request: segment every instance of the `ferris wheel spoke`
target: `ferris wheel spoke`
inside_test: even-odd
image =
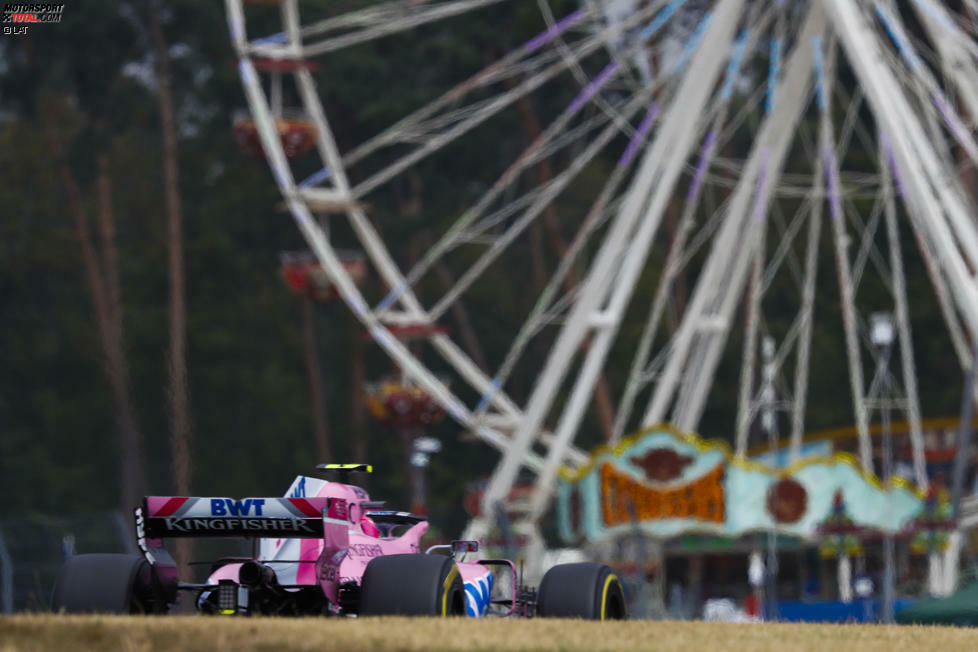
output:
[[[517,178],[520,173],[539,160],[540,154],[554,138],[564,130],[579,111],[588,97],[594,95],[601,86],[595,85],[582,91],[548,127],[509,167],[475,205],[464,213],[442,237],[439,241],[435,243],[407,274],[406,285],[413,285],[430,269],[431,265],[470,233],[472,226]],[[600,151],[601,147],[596,147],[593,140],[588,146],[585,154],[576,156],[571,168],[580,168]],[[404,287],[395,285],[377,307],[383,311],[394,302]],[[621,126],[615,122],[606,126],[597,139],[606,143]],[[550,182],[552,187],[562,190],[569,178],[567,172]],[[633,113],[641,103],[632,98],[625,110],[629,114]],[[490,251],[499,252],[506,245],[497,239]],[[536,202],[538,213],[549,203]],[[639,96],[639,101],[655,90],[657,86]],[[585,123],[587,127],[599,125],[596,119]],[[470,275],[473,279],[478,275]]]
[[[549,133],[542,134],[540,139],[528,148],[494,186],[477,203],[474,207],[460,218],[457,225],[470,225],[464,231],[458,232],[458,226],[430,251],[443,252],[454,248],[462,242],[468,242],[495,227],[516,213],[531,206],[538,197],[554,187],[555,180],[535,188],[473,224],[473,220],[478,219],[488,205],[497,200],[507,186],[515,181],[518,173],[564,149],[568,148],[590,137],[590,131],[605,124],[604,115],[593,117],[575,129],[568,129],[566,137],[549,139]],[[408,276],[416,279],[427,270],[431,263],[425,260],[426,264],[419,263]],[[555,124],[562,128],[566,122],[559,120]],[[581,155],[577,153],[570,155],[575,158]]]
[[[683,365],[697,340],[711,349],[701,369],[712,371],[719,356],[719,348],[729,324],[728,312],[734,303],[729,297],[739,296],[745,280],[747,266],[755,241],[757,220],[750,220],[750,214],[765,210],[772,187],[777,181],[786,151],[807,99],[805,91],[810,78],[812,57],[807,45],[815,36],[821,36],[826,24],[826,18],[819,5],[811,5],[798,39],[805,47],[795,47],[788,61],[779,100],[764,120],[737,186],[726,217],[699,279],[691,301],[683,318],[670,358],[657,383],[642,423],[648,425],[662,421],[678,387]],[[675,420],[680,428],[694,428],[713,378],[702,375],[702,384],[690,389],[694,393],[685,404],[689,406],[683,420]]]
[[[436,320],[485,270],[503,251],[518,236],[532,223],[554,199],[585,167],[607,144],[618,132],[618,125],[612,124],[606,127],[571,164],[568,168],[558,175],[553,180],[531,207],[466,271],[451,290],[429,311]],[[637,111],[647,98],[639,96],[629,103],[631,111]]]
[[[944,322],[948,329],[952,344],[963,371],[970,368],[972,354],[966,340],[961,318],[954,306],[948,280],[938,261],[938,254],[928,236],[920,227],[920,218],[914,218],[917,208],[907,201],[904,208],[911,216],[909,222],[931,284],[935,291]],[[906,202],[907,198],[896,171],[891,144],[885,133],[880,133],[880,146],[883,152],[884,179],[892,179],[892,184],[897,195]]]
[[[348,203],[347,208],[351,223],[381,271],[393,286],[400,277],[393,263],[361,209]],[[434,347],[479,391],[484,391],[490,381],[458,349],[443,339],[435,338]],[[341,206],[345,198],[342,191],[345,181],[341,165],[336,164],[335,147],[326,147],[327,153],[321,145],[324,161],[330,154],[337,171],[334,180],[341,188],[332,192],[324,189],[306,189],[307,192],[327,193],[326,201],[336,200]],[[426,320],[419,304],[412,296],[406,296],[401,299],[407,301],[409,312],[407,321],[414,322]],[[319,113],[319,124],[326,125],[325,117],[314,93],[306,95],[307,111],[313,114]],[[497,446],[502,440],[491,429],[482,432],[473,424],[473,429],[479,437]],[[505,411],[514,409],[512,403],[502,394],[496,394],[492,403]],[[580,461],[583,454],[572,447],[566,452],[570,460]],[[369,313],[354,302],[351,306],[363,318]],[[459,414],[457,400],[450,405],[452,414]],[[321,140],[328,136],[328,128],[320,130]],[[311,78],[305,78],[306,82],[311,86]],[[332,146],[332,139],[328,137],[328,145]],[[275,149],[278,144],[274,143],[271,149]]]
[[[762,276],[759,280],[761,293],[766,293],[777,273],[786,266],[799,288],[802,283],[801,267],[796,254],[791,245],[805,220],[805,210],[811,198],[803,198],[790,222],[786,222],[780,203],[773,203],[769,213],[771,217],[770,226],[778,228],[777,238],[778,244],[763,272]]]
[[[717,150],[717,135],[720,125],[724,124],[735,81],[739,73],[744,54],[752,48],[758,32],[744,29],[734,46],[719,95],[718,112],[701,145],[699,159],[692,173],[692,178],[686,197],[686,201],[664,265],[664,270],[656,291],[632,364],[613,428],[612,441],[619,441],[631,416],[637,395],[649,373],[646,369],[653,339],[665,310],[667,300],[671,295],[671,288],[678,273],[684,266],[682,255],[689,234],[692,228],[695,213],[699,205],[704,181],[707,173],[714,161]],[[714,211],[714,217],[719,216],[719,211]],[[712,217],[711,222],[717,223]]]
[[[874,264],[883,276],[887,276],[882,256],[869,237],[864,237],[860,250],[853,268],[853,277],[858,287],[867,256],[871,256]],[[861,146],[868,149],[872,147],[871,140],[855,117],[854,107],[856,103],[853,99],[846,102],[850,108],[843,125],[843,135],[840,139],[840,144],[837,149],[837,156],[842,156],[843,152],[847,147],[848,133],[855,123]],[[864,233],[864,225],[860,222],[859,211],[851,204],[852,194],[848,193],[846,197],[846,214],[856,223],[857,231]],[[875,233],[875,227],[879,220],[882,207],[881,196],[877,195],[874,199],[875,203],[870,222],[873,226],[871,230]],[[925,95],[922,99],[920,105],[924,110],[924,115],[931,120],[932,133],[936,134],[935,127],[933,123],[934,113],[930,101]],[[911,84],[915,91],[920,91],[920,86]],[[898,62],[894,59],[894,66],[898,68]],[[932,142],[938,142],[939,138],[935,137]],[[855,99],[862,99],[858,94]]]
[[[516,446],[503,458],[487,488],[487,495],[494,499],[502,488],[512,483],[518,463],[518,455],[524,448],[532,430],[538,427],[566,373],[571,357],[593,324],[595,328],[578,376],[571,391],[571,398],[560,417],[555,435],[559,444],[567,443],[577,427],[617,329],[669,196],[702,125],[694,117],[703,110],[711,88],[732,42],[736,19],[742,4],[739,0],[721,0],[712,18],[701,30],[701,45],[691,54],[690,73],[680,86],[666,114],[657,138],[645,155],[614,226],[610,230],[580,295],[554,346],[528,405],[527,420],[514,436]],[[549,451],[531,500],[530,519],[538,518],[551,498],[548,488],[555,478],[558,463],[555,446]],[[648,197],[648,185],[653,171],[658,183]],[[662,156],[668,146],[671,157]],[[641,214],[645,219],[635,222]]]
[[[920,62],[920,55],[911,43],[899,18],[899,14],[887,8],[881,3],[877,2],[876,13],[885,26],[898,49],[910,73],[919,84],[921,97],[921,106],[929,113],[938,112],[955,139],[974,164],[978,164],[978,146],[951,102],[942,90],[928,68]],[[940,138],[938,142],[943,143],[944,139]]]
[[[839,85],[839,90],[840,102],[844,103],[847,108],[834,145],[835,155],[839,160],[844,160],[854,140],[862,147],[872,148],[874,139],[859,119],[859,113],[864,103],[864,94],[858,86],[850,97]],[[850,187],[850,180],[843,179],[843,187],[847,189]]]
[[[611,442],[619,441],[630,419],[636,397],[643,384],[643,376],[652,348],[652,340],[657,331],[675,280],[681,267],[681,255],[693,226],[695,213],[700,200],[705,172],[710,166],[716,151],[716,135],[718,127],[724,120],[725,113],[721,112],[706,135],[700,149],[700,155],[686,197],[686,202],[667,255],[663,270],[630,370],[623,396],[620,402]],[[739,61],[736,66],[727,67],[727,80],[737,75],[739,70]],[[720,96],[725,107],[730,96],[726,82]]]
[[[826,169],[826,182],[829,196],[830,222],[832,229],[838,287],[842,301],[842,312],[851,391],[859,440],[860,461],[863,468],[872,471],[873,463],[868,427],[868,414],[865,406],[863,392],[864,383],[862,362],[859,352],[854,296],[854,289],[846,245],[848,238],[846,232],[845,217],[839,179],[839,161],[834,147],[835,137],[830,111],[832,106],[827,102],[820,110],[820,123],[823,148],[823,163]]]
[[[401,277],[362,209],[354,205],[346,206],[351,224],[381,272],[393,285]],[[505,437],[493,429],[474,422],[458,400],[432,378],[421,375],[422,382],[459,422],[470,426],[477,436],[495,447],[505,447]],[[400,350],[390,344],[393,340],[388,331],[378,328],[379,324],[354,289],[350,293],[340,292],[357,316],[368,325],[374,324],[371,331],[375,339],[383,343],[404,368],[420,369],[416,360],[405,350]],[[442,339],[435,337],[433,343],[436,349],[458,369],[461,375],[479,391],[484,391],[489,381],[460,350]],[[292,208],[319,258],[324,261],[332,252],[321,231],[305,211],[305,204],[292,204]],[[266,137],[266,152],[271,152],[280,159],[278,179],[286,197],[302,197],[291,187],[292,183],[279,141],[269,133]],[[402,298],[411,313],[410,321],[416,322],[425,320],[420,305],[412,295],[406,295]],[[258,93],[252,93],[253,109],[258,117],[269,110]],[[492,403],[505,411],[516,409],[503,394],[497,394]],[[338,193],[341,197],[346,181],[340,166],[332,178],[339,188]],[[320,130],[321,138],[327,138],[325,150],[335,158],[335,149],[327,128]],[[308,98],[307,110],[321,110],[316,97]],[[567,451],[570,460],[579,460],[583,454],[572,448]],[[338,274],[334,281],[347,280],[344,274],[327,265],[333,274]],[[325,117],[321,115],[320,124],[326,126]],[[537,463],[531,459],[531,467]],[[246,89],[255,87],[246,85]]]
[[[491,84],[535,73],[552,66],[559,59],[551,50],[544,50],[526,61],[519,60],[526,55],[525,49],[518,49],[496,62],[489,65],[485,69],[428,104],[418,109],[346,154],[343,160],[345,165],[352,166],[380,149],[400,143],[414,143],[423,137],[429,138],[476,115],[497,98],[491,97],[454,109],[448,108],[457,104],[471,91],[484,88]]]
[[[964,0],[964,4],[970,21],[970,27],[973,34],[978,34],[978,0]],[[959,20],[962,24],[966,24],[963,17]]]
[[[911,430],[910,434],[915,480],[919,486],[926,486],[928,481],[924,451],[925,447],[921,430],[921,413],[916,379],[917,375],[913,352],[909,312],[905,282],[904,266],[897,227],[895,194],[887,163],[885,149],[881,143],[878,157],[881,165],[884,191],[886,229],[892,272],[892,283],[898,333],[900,342],[901,364],[907,399],[907,412]]]
[[[429,14],[433,11],[464,12],[480,4],[477,0],[474,6],[472,0],[393,0],[315,22],[302,29],[303,37],[325,34],[333,31],[358,27],[370,27],[378,24],[405,18],[413,18]],[[488,0],[490,4],[499,0]]]
[[[559,55],[542,47],[589,15],[586,9],[581,9],[560,20],[555,27],[542,32],[521,47],[511,52],[445,93],[435,100],[411,114],[349,152],[343,160],[348,165],[352,165],[378,149],[397,141],[400,133],[414,129],[425,120],[436,114],[442,109],[459,101],[467,94],[472,91],[502,80],[535,71],[556,60]]]
[[[873,36],[859,18],[835,0],[828,0],[836,17],[840,39],[848,51],[860,77],[864,80],[873,110],[883,126],[889,140],[902,182],[908,193],[910,201],[917,209],[910,213],[939,253],[938,258],[945,270],[959,308],[971,333],[978,333],[978,292],[975,288],[965,260],[973,260],[970,249],[968,231],[974,232],[974,226],[962,223],[953,196],[948,196],[943,187],[934,187],[931,180],[936,173],[933,153],[906,103],[894,88],[894,81],[889,72],[876,64],[878,60],[868,61],[862,57],[871,56],[867,50],[878,49]]]
[[[686,0],[679,0],[672,2],[668,0],[654,0],[647,9],[645,16],[654,16],[653,21],[642,30],[641,39],[637,41],[624,52],[625,56],[641,56],[648,54],[644,43],[650,39],[668,22],[670,7],[680,6]],[[585,88],[590,82],[589,77],[573,54],[573,50],[559,35],[555,40],[556,50],[567,64],[568,69],[580,85]],[[617,109],[600,95],[596,95],[592,101],[608,119],[620,123],[628,124],[618,113]],[[558,30],[559,24],[550,8],[549,0],[537,0],[537,4],[548,26],[548,30]],[[624,70],[629,70],[629,66],[625,65],[621,56],[613,50],[613,65]],[[609,42],[616,34],[617,30],[613,27],[607,32]],[[622,28],[635,25],[634,21],[626,21]]]
[[[904,123],[908,128],[907,134],[917,148],[919,157],[929,183],[939,190],[937,196],[956,240],[972,265],[978,262],[975,257],[978,253],[978,234],[973,221],[967,218],[969,211],[963,202],[963,194],[959,187],[959,179],[944,174],[942,170],[942,158],[940,152],[923,132],[924,125],[920,124],[919,117],[907,104],[897,105],[903,114]]]
[[[804,280],[797,322],[799,326],[793,389],[795,399],[791,415],[789,463],[793,463],[800,458],[807,403],[810,359],[813,327],[818,258],[824,205],[823,201],[813,201],[810,208],[806,247]],[[817,98],[821,98],[831,92],[822,67],[823,55],[821,41],[815,41],[812,45],[815,62],[815,81]],[[820,198],[825,194],[824,166],[816,165],[813,178],[812,196]],[[834,49],[830,42],[828,59],[830,68],[834,67]],[[820,157],[812,157],[817,162]]]
[[[569,287],[569,276],[590,238],[617,209],[617,204],[611,199],[625,178],[641,140],[645,138],[659,114],[658,103],[653,103],[646,113],[635,134],[584,220],[580,229],[560,262],[556,271],[538,299],[534,307],[514,341],[495,377],[495,387],[504,386],[515,367],[517,361],[531,339],[545,324],[554,322],[554,314],[559,314],[578,296],[579,286]],[[568,290],[561,300],[554,302],[554,298],[562,285]],[[480,408],[487,403],[488,395],[480,398]]]
[[[498,95],[468,118],[442,133],[431,136],[425,144],[369,177],[354,188],[353,193],[355,197],[361,197],[399,174],[409,167],[481,124],[522,97],[532,92],[557,75],[565,71],[570,62],[580,61],[598,50],[603,44],[610,30],[605,30],[597,35],[583,40],[574,50],[570,59],[562,59],[552,64],[508,90]],[[645,18],[648,11],[638,13],[630,19],[630,24],[637,24]],[[611,75],[618,70],[616,66],[609,70]]]
[[[340,192],[338,188],[331,191],[327,188],[305,188],[310,192],[320,192],[319,200],[324,204],[328,204],[333,201],[338,207],[342,206],[344,202],[349,202],[348,209],[351,214],[351,221],[355,224],[355,229],[363,241],[365,234],[369,235],[368,223],[364,218],[360,209],[355,203],[349,201],[349,196],[344,196],[344,193]],[[574,459],[577,451],[571,446],[566,454],[570,456],[569,459]],[[361,228],[356,228],[356,222],[359,222]],[[330,171],[327,166],[324,170]],[[337,169],[342,169],[338,165]],[[460,364],[456,361],[456,365]],[[419,309],[416,306],[415,310]]]
[[[304,57],[321,55],[418,27],[427,23],[451,17],[477,9],[499,3],[502,0],[453,0],[439,3],[393,2],[362,16],[348,17],[346,21],[326,20],[303,29],[301,35],[305,38],[327,35],[319,40],[314,40],[302,46],[301,52]],[[337,31],[343,29],[348,30],[344,33],[332,36],[327,36],[332,31]]]
[[[848,202],[844,202],[845,206],[844,211],[849,221],[853,223],[856,232],[860,234],[859,239],[859,246],[852,267],[852,280],[854,291],[858,291],[862,280],[867,262],[871,259],[881,278],[887,278],[889,274],[886,264],[876,244],[876,238],[885,204],[882,185],[879,194],[870,211],[869,219],[864,222],[854,207]]]
[[[914,11],[934,44],[945,76],[953,81],[955,88],[969,111],[971,129],[978,123],[978,71],[974,60],[978,55],[978,46],[973,38],[969,37],[954,21],[949,19],[947,9],[931,1],[925,2],[914,0],[912,4]],[[975,13],[972,7],[972,20],[974,25]],[[972,0],[967,0],[970,7],[975,4]]]

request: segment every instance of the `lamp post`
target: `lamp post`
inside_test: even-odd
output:
[[[889,313],[873,313],[870,317],[870,340],[878,352],[876,376],[873,385],[880,384],[881,392],[879,403],[881,416],[882,474],[884,483],[890,483],[892,476],[892,449],[890,415],[890,390],[888,378],[888,366],[895,334],[893,316]],[[894,600],[895,588],[894,565],[894,539],[891,533],[885,533],[883,537],[883,554],[884,568],[882,592],[883,601],[881,619],[885,623],[894,623]]]
[[[429,464],[431,455],[440,452],[442,447],[440,440],[427,436],[414,437],[410,461],[412,476],[412,491],[413,497],[412,512],[428,514],[425,481],[425,471]]]
[[[417,513],[426,513],[425,482],[425,470],[429,463],[431,454],[437,453],[441,448],[441,443],[435,438],[423,436],[425,428],[441,420],[445,414],[437,403],[423,388],[412,383],[402,374],[400,379],[391,377],[379,383],[367,386],[366,400],[368,409],[380,421],[398,433],[403,448],[412,496],[411,510]]]

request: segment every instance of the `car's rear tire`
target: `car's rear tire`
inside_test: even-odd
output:
[[[465,614],[465,598],[463,582],[457,567],[450,557],[439,555],[402,554],[378,557],[371,560],[365,570],[361,581],[360,615],[456,616]]]
[[[51,606],[53,611],[71,613],[114,613],[118,614],[145,613],[153,610],[154,598],[151,567],[144,558],[137,555],[115,554],[86,554],[71,556],[66,560],[57,577],[52,595]]]
[[[623,588],[620,581],[608,566],[599,563],[581,562],[554,566],[545,574],[539,587],[537,599],[537,615],[544,617],[567,618],[579,618],[593,620],[602,620],[625,619],[627,615]]]

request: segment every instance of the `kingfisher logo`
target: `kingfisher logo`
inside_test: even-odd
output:
[[[8,35],[27,34],[28,26],[32,24],[45,23],[60,23],[64,8],[64,3],[5,3],[0,21],[3,25],[3,34]]]

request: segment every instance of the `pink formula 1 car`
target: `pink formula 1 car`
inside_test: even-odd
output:
[[[364,489],[346,482],[350,473],[371,471],[368,465],[319,465],[318,469],[340,473],[340,483],[298,475],[284,498],[147,497],[135,513],[138,545],[143,555],[88,554],[69,557],[59,574],[52,597],[52,609],[65,612],[166,613],[177,601],[179,593],[193,593],[197,611],[214,614],[302,614],[377,615],[572,617],[591,619],[619,619],[627,616],[621,583],[606,565],[594,563],[562,564],[549,569],[537,590],[522,585],[511,560],[477,558],[478,542],[458,541],[421,550],[421,538],[429,526],[422,516],[385,509],[383,503],[371,501]],[[163,547],[163,539],[185,537],[242,537],[254,540],[254,554],[247,558],[220,558],[210,563],[209,578],[202,584],[179,581],[176,563]]]

